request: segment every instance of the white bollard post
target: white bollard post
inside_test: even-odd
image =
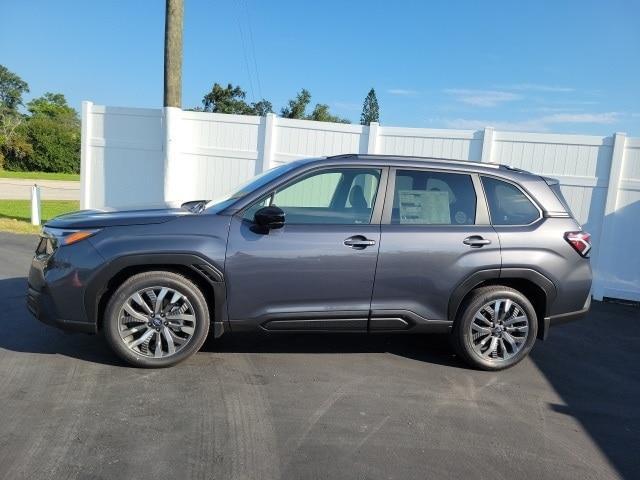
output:
[[[31,225],[41,225],[41,213],[40,192],[40,188],[37,184],[33,184],[31,192]]]

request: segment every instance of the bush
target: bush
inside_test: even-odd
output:
[[[32,171],[70,173],[78,173],[80,168],[80,124],[76,111],[67,105],[66,100],[62,94],[45,93],[45,95],[30,102],[27,106],[30,113],[14,132],[11,139],[2,146],[2,152],[4,156],[4,168],[8,170],[21,171]]]
[[[12,170],[72,173],[78,173],[80,169],[80,134],[79,129],[71,128],[55,119],[39,115],[34,115],[24,125],[25,137],[32,148],[31,154],[22,156],[13,155],[5,159],[5,169]]]

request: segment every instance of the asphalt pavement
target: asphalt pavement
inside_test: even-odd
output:
[[[640,478],[640,308],[633,306],[595,303],[588,319],[555,328],[546,342],[538,342],[530,358],[499,374],[470,370],[454,356],[443,336],[291,335],[226,335],[218,340],[209,339],[200,353],[172,369],[142,370],[126,367],[111,354],[100,336],[65,334],[32,319],[25,307],[26,274],[36,238],[0,233],[0,479],[171,479],[359,479],[506,478],[571,479]]]

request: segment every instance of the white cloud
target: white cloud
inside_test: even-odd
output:
[[[475,130],[490,126],[497,130],[514,131],[523,131],[544,132],[549,130],[550,125],[579,123],[586,124],[609,124],[616,123],[622,115],[618,112],[605,112],[603,113],[561,113],[517,121],[490,121],[492,120],[458,118],[454,119],[446,119],[442,122],[449,128],[464,129]]]
[[[603,113],[559,113],[543,117],[541,120],[545,123],[580,123],[603,124],[611,124],[617,122],[620,116],[620,112],[605,112]]]
[[[455,97],[456,100],[460,102],[475,106],[484,107],[493,107],[503,103],[518,100],[522,98],[522,96],[512,92],[493,90],[452,89],[445,89],[444,92]]]
[[[511,131],[532,131],[537,132],[546,131],[549,129],[543,124],[534,120],[530,120],[510,122],[501,121],[497,122],[496,121],[473,119],[458,118],[454,119],[444,120],[444,125],[449,128],[458,129],[478,130],[489,126],[495,128],[496,130]]]
[[[414,90],[404,89],[399,88],[395,88],[393,89],[388,89],[387,91],[389,94],[403,96],[409,96],[416,95],[418,92]]]
[[[535,84],[529,83],[525,83],[521,84],[515,84],[507,86],[497,87],[509,90],[524,91],[549,92],[572,92],[576,90],[571,87],[558,86],[554,85]]]

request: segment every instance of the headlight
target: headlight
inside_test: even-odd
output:
[[[60,246],[71,245],[90,237],[99,232],[99,229],[62,229],[45,227],[42,232],[42,236],[51,240],[53,244],[54,249]]]

